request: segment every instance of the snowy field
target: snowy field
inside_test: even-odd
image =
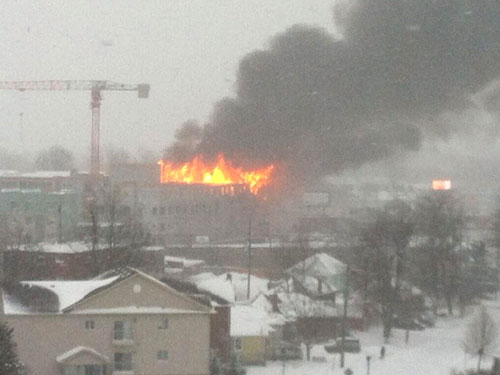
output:
[[[437,322],[435,328],[428,328],[422,331],[411,331],[408,345],[405,342],[405,334],[403,330],[394,329],[391,338],[390,343],[386,345],[386,354],[384,359],[379,359],[380,348],[383,342],[381,330],[377,328],[358,334],[362,347],[362,352],[356,354],[346,353],[346,364],[343,370],[339,366],[339,354],[327,354],[319,344],[313,348],[311,357],[315,357],[316,361],[288,361],[283,369],[283,361],[267,362],[267,367],[247,367],[247,375],[314,375],[343,374],[346,368],[350,368],[354,374],[367,374],[367,355],[371,355],[370,375],[449,375],[452,369],[462,370],[466,368],[475,368],[477,359],[465,356],[461,344],[467,320],[458,318],[440,318]],[[485,302],[491,315],[498,322],[500,318],[500,302]],[[488,368],[491,364],[491,357],[487,357],[483,360],[484,368]]]

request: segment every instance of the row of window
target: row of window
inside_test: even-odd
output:
[[[65,366],[63,374],[66,375],[105,375],[106,373],[106,366],[104,365],[91,364],[89,365],[81,365]]]
[[[114,340],[121,340],[132,339],[132,321],[115,321],[114,323],[113,336]],[[160,322],[157,329],[167,330],[169,323],[167,317]],[[85,323],[85,329],[95,329],[95,320],[86,320]]]
[[[133,371],[133,353],[129,352],[118,352],[114,354],[114,370],[119,371]],[[164,361],[168,361],[168,350],[158,350],[157,353],[157,360]]]
[[[207,212],[211,209],[205,204],[197,204],[190,206],[180,205],[164,207],[152,207],[152,215],[164,215],[167,213],[171,215],[175,214],[178,215],[183,213],[185,214],[190,213],[192,214],[204,212]],[[215,212],[218,208],[217,204],[215,206]]]
[[[63,375],[106,375],[106,366],[97,364],[87,364],[85,365],[73,365],[64,367]],[[133,353],[129,352],[118,352],[114,354],[114,371],[133,371]],[[157,360],[164,361],[168,360],[168,350],[159,350],[157,353]]]

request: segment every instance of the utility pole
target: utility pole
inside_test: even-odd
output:
[[[59,203],[58,208],[58,243],[62,243],[62,205],[63,204]]]
[[[340,367],[342,368],[344,367],[345,357],[345,349],[344,351],[345,343],[346,330],[347,320],[348,296],[349,292],[349,283],[350,269],[347,265],[344,286],[344,305],[342,321],[342,341],[340,355],[341,353],[340,360]]]
[[[252,223],[251,218],[249,218],[248,231],[248,269],[247,290],[247,299],[249,302],[250,298],[251,276],[252,258],[252,247],[251,237]]]
[[[24,149],[24,143],[23,126],[23,117],[24,113],[22,112],[20,112],[19,115],[19,126],[20,144],[23,149]]]

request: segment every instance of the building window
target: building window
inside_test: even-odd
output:
[[[157,352],[157,359],[160,360],[164,361],[168,360],[168,351],[164,350],[161,350]]]
[[[162,320],[158,328],[161,329],[168,329],[168,323],[169,323],[167,318],[166,318]]]
[[[165,215],[165,207],[161,207],[160,209],[160,213],[161,215]]]
[[[114,370],[117,371],[132,371],[132,353],[115,353],[114,356]]]
[[[155,215],[157,214],[157,207],[153,207],[152,210],[152,214]]]
[[[233,347],[235,351],[241,351],[242,349],[242,339],[240,337],[233,339]]]
[[[114,340],[130,340],[133,338],[132,333],[132,325],[130,321],[115,321],[114,324]]]
[[[96,364],[92,364],[88,365],[78,365],[68,366],[64,368],[64,370],[63,374],[66,375],[105,375],[106,371],[105,370],[105,366]]]
[[[94,329],[95,327],[95,322],[92,320],[89,320],[85,321],[85,328],[88,329]]]

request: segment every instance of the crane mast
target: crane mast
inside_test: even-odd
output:
[[[90,181],[93,187],[97,186],[100,175],[100,111],[102,96],[101,91],[136,91],[139,98],[147,98],[149,95],[150,84],[125,84],[102,80],[48,80],[44,81],[0,81],[0,90],[14,90],[23,91],[32,90],[43,91],[66,90],[91,91],[91,109],[92,113],[91,134],[91,150]]]

